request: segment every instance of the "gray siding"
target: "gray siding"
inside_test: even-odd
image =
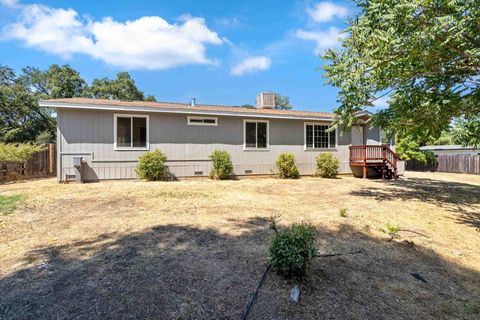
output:
[[[149,126],[149,134],[150,150],[160,149],[167,155],[169,168],[173,174],[179,177],[186,176],[193,176],[199,171],[208,176],[211,167],[208,157],[214,149],[226,150],[231,154],[236,174],[241,175],[247,170],[251,170],[252,174],[269,174],[274,167],[275,158],[282,152],[294,152],[301,174],[314,174],[315,158],[320,151],[304,151],[304,120],[291,120],[269,119],[270,151],[244,151],[243,146],[243,121],[248,118],[236,117],[218,117],[218,126],[187,126],[187,115],[150,113]],[[75,174],[72,162],[73,156],[83,156],[87,163],[84,173],[85,180],[136,178],[135,168],[138,157],[146,151],[114,150],[114,111],[67,109],[57,108],[59,158],[58,165],[59,180],[64,180],[66,174]],[[344,173],[351,172],[348,164],[349,152],[348,147],[352,138],[350,133],[343,134],[338,133],[336,150],[329,150],[341,161],[340,172]],[[375,138],[375,128],[366,132],[369,141]]]

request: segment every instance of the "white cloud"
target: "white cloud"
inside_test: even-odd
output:
[[[266,56],[258,56],[256,57],[246,58],[231,68],[231,74],[235,76],[240,76],[245,74],[252,73],[269,69],[271,65],[271,59]]]
[[[21,40],[26,46],[38,49],[67,58],[75,54],[84,54],[118,67],[133,69],[166,69],[189,64],[215,64],[215,60],[206,57],[206,45],[220,45],[224,42],[217,34],[206,26],[204,19],[186,15],[179,18],[178,22],[170,24],[159,16],[145,16],[133,21],[119,22],[107,17],[98,22],[79,17],[78,13],[72,9],[59,9],[37,4],[19,6],[20,14],[18,21],[8,25],[2,30],[3,38]],[[0,0],[4,2],[13,0]]]
[[[330,27],[327,31],[317,30],[319,31],[314,31],[296,30],[296,37],[303,40],[316,41],[316,46],[313,53],[318,54],[322,53],[328,48],[332,48],[337,47],[340,43],[339,39],[345,37],[345,34],[340,33],[339,29],[335,27]]]
[[[312,9],[310,6],[307,10],[308,15],[316,22],[320,23],[325,22],[331,21],[336,17],[340,18],[344,18],[348,16],[349,12],[347,8],[333,3],[328,1],[324,1],[316,4]]]
[[[235,17],[228,18],[226,17],[221,17],[223,18],[218,18],[214,20],[215,23],[220,26],[228,28],[237,28],[242,26],[242,23],[239,18]]]
[[[18,6],[18,0],[0,0],[0,5],[10,8],[14,8]]]

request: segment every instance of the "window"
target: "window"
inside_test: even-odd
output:
[[[187,119],[187,120],[188,125],[192,125],[211,126],[217,126],[217,118],[215,117],[203,117],[189,116]]]
[[[145,150],[149,148],[148,139],[148,125],[149,117],[142,115],[126,115],[114,114],[114,150],[121,150],[125,149],[130,150]]]
[[[269,136],[268,132],[269,122],[262,120],[244,120],[244,149],[247,150],[249,149],[254,150],[267,150],[269,147]]]
[[[309,123],[305,123],[305,149],[319,149],[336,148],[336,130],[327,131],[330,127],[329,125],[321,124]]]

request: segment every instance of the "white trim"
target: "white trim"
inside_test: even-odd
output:
[[[57,108],[76,109],[102,110],[119,111],[145,112],[156,113],[176,113],[181,114],[204,115],[226,116],[245,117],[252,117],[274,119],[295,119],[302,120],[323,121],[332,122],[334,118],[317,116],[307,116],[272,114],[249,112],[216,111],[202,110],[194,110],[195,106],[190,109],[168,108],[145,107],[139,106],[127,107],[129,106],[116,106],[93,104],[88,104],[88,105],[77,103],[63,103],[43,100],[39,100],[39,105],[42,107],[50,107]]]
[[[149,138],[149,115],[131,114],[119,114],[115,113],[114,116],[114,150],[117,151],[143,151],[148,150],[150,149]],[[130,118],[131,120],[131,134],[132,136],[133,128],[133,118],[145,118],[146,120],[146,147],[117,147],[117,119],[118,117],[125,118]],[[133,137],[131,137],[131,145],[133,145]]]
[[[270,139],[269,128],[269,121],[267,120],[246,119],[245,119],[243,121],[243,150],[246,151],[268,151],[270,150],[269,137]],[[266,123],[267,125],[266,144],[266,148],[260,148],[254,147],[256,148],[248,147],[246,145],[246,123]],[[258,138],[256,133],[256,145],[258,145]],[[257,134],[257,130],[256,128],[256,132]]]
[[[338,148],[338,128],[335,128],[335,147],[330,146],[330,136],[331,132],[328,132],[328,141],[329,147],[327,148],[314,148],[316,147],[307,148],[306,141],[306,129],[307,125],[319,125],[331,127],[333,126],[328,123],[324,122],[304,122],[304,127],[303,131],[304,139],[304,151],[336,151]]]
[[[187,125],[206,126],[218,126],[218,118],[216,117],[210,117],[192,116],[187,116]],[[214,123],[207,123],[203,122],[201,123],[197,123],[191,122],[192,119],[197,120],[202,120],[206,119],[209,120],[213,120],[216,122]]]

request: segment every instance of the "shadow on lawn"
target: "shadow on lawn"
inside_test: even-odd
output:
[[[126,235],[107,234],[97,238],[68,245],[40,248],[29,253],[25,258],[28,267],[0,279],[0,319],[74,318],[91,319],[155,318],[160,319],[240,319],[249,298],[266,266],[267,243],[271,236],[266,219],[257,218],[237,223],[235,235],[222,234],[215,230],[179,225],[158,226],[145,231]],[[318,228],[319,248],[326,252],[348,251],[358,247],[364,249],[362,254],[314,260],[307,278],[302,281],[300,301],[296,306],[289,302],[288,295],[292,284],[270,272],[248,319],[389,318],[436,318],[475,317],[480,315],[479,273],[444,260],[429,250],[376,239],[343,224],[337,231]],[[421,283],[410,276],[410,272],[419,272],[429,283]]]
[[[368,187],[351,192],[352,195],[364,197],[372,197],[379,201],[389,201],[399,199],[406,201],[413,200],[427,202],[460,214],[456,218],[459,222],[467,224],[480,229],[480,186],[472,184],[437,180],[421,178],[409,178],[390,182],[376,181],[380,186],[376,188]]]

